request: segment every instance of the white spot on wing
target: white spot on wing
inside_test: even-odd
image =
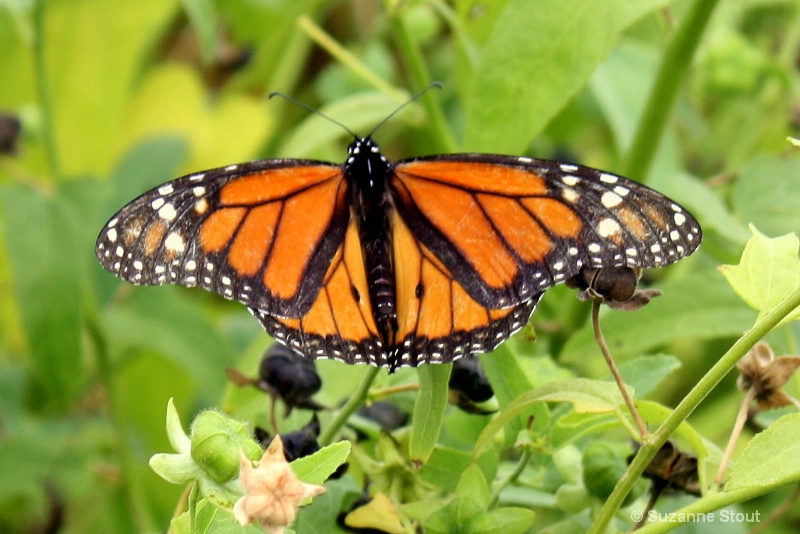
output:
[[[115,242],[118,236],[117,233],[116,229],[112,228],[109,228],[107,232],[107,237],[110,242]]]
[[[164,245],[167,250],[179,253],[183,252],[185,249],[185,243],[183,237],[177,232],[171,232],[164,241]]]
[[[174,207],[171,203],[167,203],[162,206],[158,211],[158,216],[167,221],[173,221],[177,215],[177,213]]]
[[[622,197],[615,193],[610,191],[607,191],[602,195],[601,200],[602,205],[607,208],[613,208],[622,203]]]
[[[158,193],[162,195],[166,195],[171,194],[174,190],[173,186],[170,184],[166,184],[158,188]]]
[[[617,183],[618,179],[618,177],[614,175],[607,173],[601,172],[600,175],[600,180],[603,182],[611,184]]]
[[[561,179],[564,184],[568,186],[573,187],[579,183],[579,179],[575,176],[571,175],[564,175]]]
[[[597,228],[600,236],[608,238],[616,234],[620,231],[620,227],[619,223],[615,220],[610,218],[603,218],[599,223]]]
[[[573,189],[564,189],[562,193],[562,197],[568,202],[574,204],[578,200],[579,196],[578,192]]]

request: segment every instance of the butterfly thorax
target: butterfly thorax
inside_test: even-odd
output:
[[[345,166],[345,176],[351,191],[353,215],[357,223],[365,262],[365,268],[369,291],[369,297],[382,342],[389,352],[394,348],[397,329],[396,296],[395,274],[392,254],[391,227],[391,215],[393,206],[387,184],[391,168],[389,163],[380,152],[378,145],[368,138],[361,138],[354,141],[348,149],[349,156]]]

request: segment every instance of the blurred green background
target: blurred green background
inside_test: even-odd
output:
[[[230,365],[251,373],[269,340],[243,307],[199,291],[173,287],[132,288],[102,270],[94,258],[94,239],[105,221],[120,207],[148,188],[188,172],[260,158],[297,157],[343,161],[348,133],[301,108],[266,94],[280,90],[320,110],[362,135],[431,80],[445,83],[384,125],[376,135],[390,158],[454,151],[494,152],[563,159],[622,173],[635,167],[632,144],[665,51],[693,3],[686,1],[478,1],[158,0],[51,0],[36,2],[0,1],[0,112],[18,119],[22,132],[0,159],[0,531],[123,532],[164,531],[182,490],[157,478],[146,465],[150,455],[170,449],[163,429],[166,400],[173,396],[185,422],[202,407],[244,405],[264,419],[266,400],[231,390],[223,370]],[[666,295],[636,314],[609,314],[603,325],[613,351],[622,361],[635,355],[665,351],[680,356],[684,366],[655,398],[673,405],[757,315],[731,291],[715,266],[738,261],[750,224],[771,237],[800,230],[800,152],[785,141],[800,125],[800,7],[796,1],[733,0],[716,4],[686,76],[671,81],[680,85],[663,134],[651,132],[659,148],[653,161],[633,175],[688,207],[707,231],[702,251],[674,267],[647,275]],[[539,341],[532,350],[585,377],[604,374],[586,320],[589,311],[564,287],[550,291],[534,317]],[[692,418],[704,435],[723,446],[740,401],[730,377]],[[324,388],[317,399],[334,406],[351,391],[365,370],[322,361]],[[771,337],[777,353],[797,353],[798,327],[789,325]],[[384,382],[412,380],[414,371],[404,371]]]

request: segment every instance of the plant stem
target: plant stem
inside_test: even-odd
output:
[[[688,12],[686,17],[667,48],[640,120],[624,168],[624,174],[640,181],[645,181],[666,127],[667,119],[674,105],[681,83],[690,64],[711,14],[719,0],[697,0]]]
[[[357,411],[367,398],[371,385],[380,369],[374,366],[369,366],[368,370],[357,389],[344,405],[336,414],[334,418],[321,435],[318,441],[321,447],[331,444],[339,431],[344,425],[350,416]]]
[[[727,465],[729,462],[733,452],[733,449],[739,438],[747,420],[748,410],[750,405],[754,399],[757,392],[754,387],[750,387],[747,392],[739,411],[721,462],[714,482],[715,486],[721,486]]]
[[[771,311],[756,322],[750,330],[733,345],[695,386],[656,431],[646,439],[616,487],[596,516],[589,533],[598,534],[604,532],[627,495],[657,452],[682,422],[686,420],[698,405],[752,347],[796,308],[800,305],[800,289],[799,287]]]
[[[298,18],[298,26],[317,44],[354,73],[363,78],[366,82],[396,99],[399,103],[403,103],[408,99],[406,95],[378,76],[357,58],[317,25],[308,16],[304,15]]]
[[[51,177],[58,182],[60,178],[60,168],[54,134],[52,104],[48,87],[45,56],[45,22],[44,17],[47,1],[33,2],[33,20],[34,24],[33,45],[34,66],[36,78],[36,87],[41,119],[42,144],[46,155]]]
[[[626,405],[639,430],[639,435],[640,439],[646,439],[649,434],[646,426],[641,418],[627,389],[615,363],[611,355],[600,326],[599,319],[599,312],[601,301],[602,300],[598,298],[593,300],[592,307],[592,323],[595,337],[612,375],[615,380]]]
[[[414,86],[418,90],[428,86],[432,81],[421,52],[415,41],[406,26],[402,13],[396,10],[391,17],[394,32]],[[447,152],[455,152],[456,144],[437,99],[432,91],[427,91],[420,97],[426,109],[432,130],[436,133],[436,138],[439,144],[436,151]]]

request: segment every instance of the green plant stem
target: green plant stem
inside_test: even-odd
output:
[[[366,82],[394,98],[400,104],[405,103],[408,96],[378,76],[357,58],[317,25],[308,16],[304,15],[298,18],[298,25],[312,40],[355,74],[363,78]]]
[[[421,52],[416,42],[406,26],[402,12],[395,10],[391,17],[392,24],[395,36],[415,88],[419,90],[429,85],[432,81]],[[437,96],[433,91],[426,91],[421,98],[427,112],[430,126],[435,133],[439,146],[433,151],[456,152],[456,144],[439,104]]]
[[[699,404],[749,350],[784,318],[796,308],[800,306],[800,287],[794,291],[776,307],[757,321],[749,331],[737,341],[701,379],[656,431],[645,440],[625,473],[597,515],[589,533],[598,534],[603,533],[639,477],[661,447],[682,422],[686,420]]]
[[[128,502],[126,509],[129,517],[127,521],[134,526],[136,531],[152,531],[157,528],[152,517],[146,511],[150,509],[143,501],[144,492],[137,474],[138,467],[126,440],[123,437],[128,435],[123,416],[120,415],[118,393],[113,376],[107,344],[98,324],[96,314],[92,312],[87,312],[86,323],[87,334],[93,342],[96,357],[98,376],[105,390],[107,402],[106,407],[108,414],[108,419],[111,423],[112,441],[114,445],[114,452],[121,471],[123,475],[120,479],[119,492]]]
[[[718,0],[696,0],[665,52],[655,81],[647,101],[630,149],[624,169],[624,174],[640,181],[645,181],[666,127],[667,119],[673,107],[680,87],[705,29]]]
[[[601,303],[601,299],[595,298],[592,304],[592,323],[595,339],[601,351],[623,399],[639,431],[637,441],[644,439],[648,436],[648,429],[640,416],[631,396],[626,387],[608,347],[601,329],[599,319],[599,311]]]
[[[45,20],[46,0],[33,3],[33,21],[34,25],[33,44],[34,67],[36,75],[36,88],[39,103],[42,143],[46,156],[51,175],[56,182],[60,180],[61,174],[53,128],[53,121],[52,102],[48,88],[45,54]]]
[[[354,393],[336,414],[334,418],[321,435],[318,441],[321,447],[331,444],[341,428],[342,428],[350,416],[357,411],[360,406],[366,401],[372,383],[379,372],[379,368],[374,366],[369,366],[368,370],[358,387]]]
[[[509,474],[497,484],[493,485],[489,499],[490,507],[492,507],[496,505],[499,499],[501,491],[506,487],[516,481],[525,469],[532,455],[529,449],[525,449],[521,455],[513,471]]]

